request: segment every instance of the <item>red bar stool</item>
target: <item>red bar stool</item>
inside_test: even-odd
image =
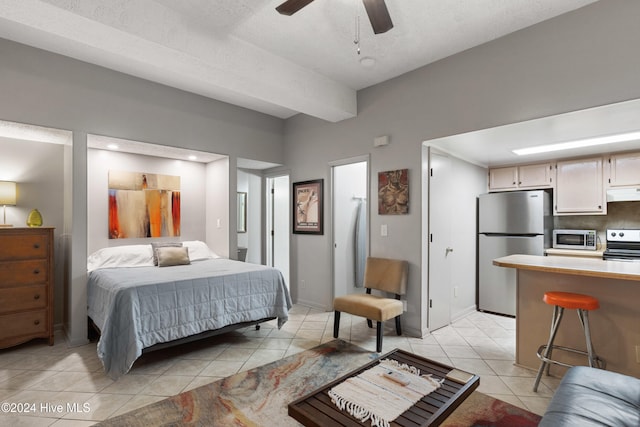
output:
[[[545,303],[554,306],[550,335],[548,343],[539,347],[537,351],[537,355],[542,361],[541,365],[538,371],[533,390],[536,393],[543,372],[546,366],[548,376],[550,364],[556,364],[568,367],[572,367],[572,365],[551,359],[552,351],[556,349],[581,354],[588,357],[589,366],[604,369],[606,363],[596,355],[593,349],[590,332],[588,318],[588,312],[599,308],[599,302],[596,298],[586,295],[574,293],[562,292],[545,292],[543,300]],[[581,324],[585,334],[587,350],[587,352],[567,347],[559,346],[553,344],[565,308],[570,309],[576,309]]]

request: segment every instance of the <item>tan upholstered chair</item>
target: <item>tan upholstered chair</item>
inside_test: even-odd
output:
[[[401,316],[403,312],[403,305],[399,298],[405,294],[408,274],[408,261],[381,258],[368,257],[366,262],[364,280],[364,285],[367,294],[360,293],[336,297],[333,303],[335,313],[334,324],[334,338],[338,338],[340,317],[341,311],[354,315],[367,318],[368,327],[372,328],[372,321],[377,321],[376,352],[382,352],[383,322],[390,319],[395,318],[396,329],[397,335],[401,335]],[[395,299],[371,294],[372,289],[395,294]]]

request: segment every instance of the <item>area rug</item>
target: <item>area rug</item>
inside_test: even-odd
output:
[[[269,364],[246,371],[132,411],[97,424],[102,427],[121,426],[141,427],[156,426],[274,426],[283,427],[301,425],[287,414],[288,404],[327,383],[377,358],[377,354],[340,340],[335,340],[311,349]],[[539,416],[475,391],[443,424],[448,427],[488,426],[531,427],[538,425]]]

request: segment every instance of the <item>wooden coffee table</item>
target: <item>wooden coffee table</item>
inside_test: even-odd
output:
[[[293,402],[288,405],[288,414],[306,426],[324,426],[328,427],[341,426],[354,426],[370,425],[370,420],[363,424],[346,412],[338,409],[331,401],[328,392],[334,386],[350,377],[355,376],[379,363],[382,359],[391,359],[419,368],[422,374],[432,374],[433,378],[438,380],[445,378],[444,382],[440,388],[424,397],[390,424],[394,426],[438,426],[479,386],[480,380],[479,376],[460,371],[448,366],[410,353],[400,349],[396,349],[375,360]],[[456,376],[455,380],[446,376]]]

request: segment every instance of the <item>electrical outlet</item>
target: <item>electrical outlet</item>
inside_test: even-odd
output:
[[[305,279],[301,280],[301,288],[305,288],[305,280],[303,280]]]
[[[636,345],[635,347],[636,353],[636,362],[639,363],[640,363],[640,345]]]
[[[460,287],[457,286],[453,287],[453,296],[457,298],[458,296],[458,292],[459,288]]]
[[[406,300],[402,300],[403,307],[403,311],[405,311],[406,313],[407,309],[407,302]]]

